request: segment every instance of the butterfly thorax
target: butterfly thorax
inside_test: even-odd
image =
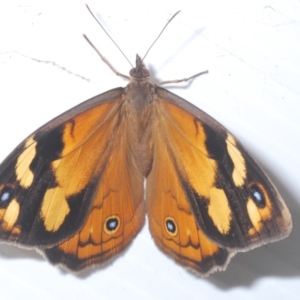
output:
[[[149,174],[152,164],[152,158],[153,146],[151,135],[153,121],[153,111],[152,107],[155,93],[155,88],[149,81],[149,71],[146,69],[139,56],[137,56],[136,67],[130,71],[131,78],[130,82],[125,89],[124,95],[126,104],[129,123],[129,127],[128,137],[131,145],[133,145],[132,149],[134,153],[135,160],[141,173],[145,176]]]

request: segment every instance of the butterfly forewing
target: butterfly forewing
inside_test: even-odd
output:
[[[81,105],[79,111],[77,107],[47,124],[28,137],[1,165],[0,174],[1,202],[1,239],[15,241],[30,246],[36,245],[41,247],[56,244],[70,236],[82,226],[88,212],[94,196],[94,190],[99,181],[108,156],[109,146],[107,141],[113,131],[116,122],[117,110],[120,104],[119,98],[114,101],[106,101],[105,96],[103,101],[95,98],[86,105]],[[98,101],[104,102],[96,107],[91,105]],[[109,96],[116,98],[114,93]],[[92,151],[97,155],[91,155]]]

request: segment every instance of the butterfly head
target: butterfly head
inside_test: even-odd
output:
[[[140,56],[138,55],[136,55],[136,64],[135,68],[131,69],[129,74],[132,78],[141,79],[148,79],[150,75],[149,71],[146,68]]]

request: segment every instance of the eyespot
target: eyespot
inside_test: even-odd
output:
[[[13,197],[13,194],[14,188],[8,185],[3,187],[2,186],[2,190],[0,187],[0,205],[1,207],[6,206],[8,205],[10,201]]]
[[[249,187],[251,195],[251,197],[256,205],[256,206],[260,208],[264,208],[266,205],[266,201],[263,189],[257,184],[255,183],[250,183]]]
[[[168,233],[172,236],[176,236],[178,232],[178,230],[175,220],[171,217],[166,217],[165,220],[165,228]]]
[[[104,223],[104,231],[108,234],[110,235],[115,233],[116,232],[117,232],[120,227],[120,219],[117,215],[113,215],[111,216],[106,218],[105,222]]]

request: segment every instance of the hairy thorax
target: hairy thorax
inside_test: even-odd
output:
[[[155,87],[146,79],[138,79],[132,78],[130,83],[125,90],[125,105],[129,123],[128,130],[128,140],[129,144],[132,149],[135,160],[140,171],[146,178],[151,169],[153,158],[153,143],[152,139],[153,117],[153,111],[152,107],[155,103]]]

